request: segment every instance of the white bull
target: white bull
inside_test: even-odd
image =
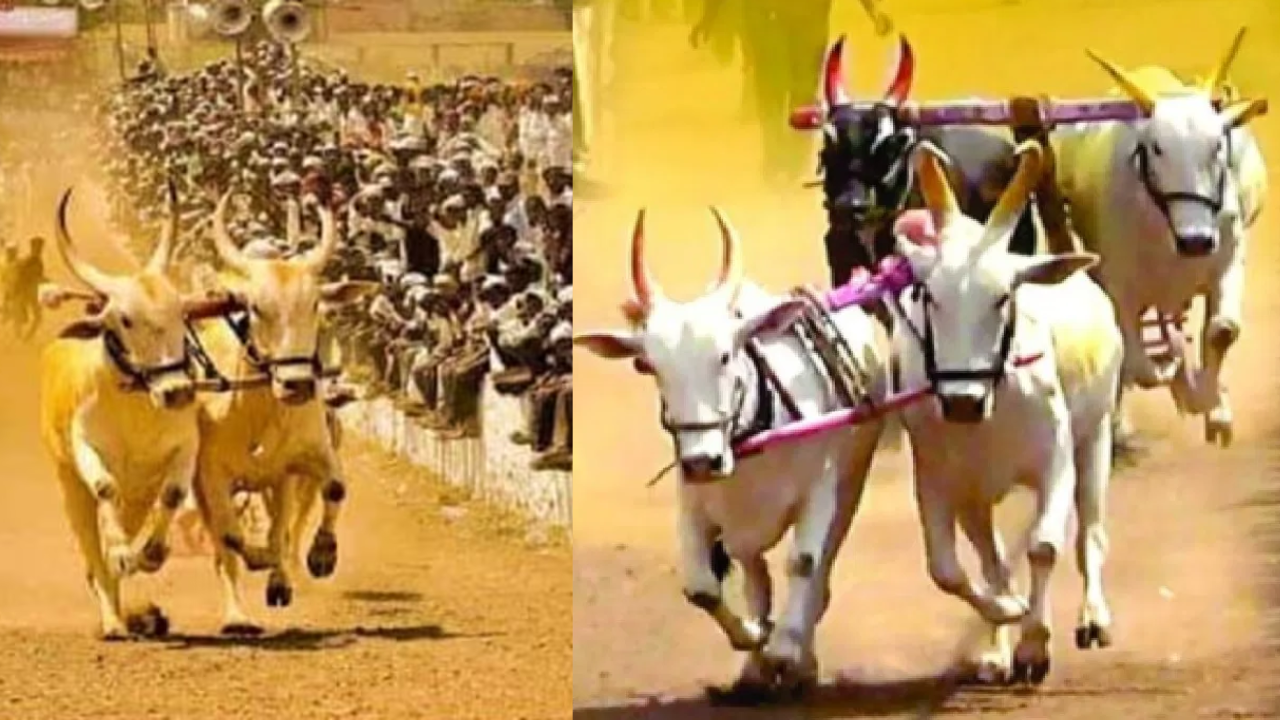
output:
[[[634,358],[639,367],[655,376],[661,400],[664,426],[672,436],[680,469],[678,523],[684,592],[688,600],[714,618],[734,649],[750,653],[733,690],[753,695],[781,690],[798,691],[816,679],[815,627],[829,604],[831,568],[858,505],[882,425],[880,421],[777,448],[736,463],[731,447],[735,435],[784,424],[789,418],[763,374],[770,368],[804,415],[833,411],[840,404],[827,376],[797,337],[786,331],[804,309],[803,301],[774,297],[752,283],[743,283],[738,235],[714,208],[726,251],[719,283],[711,293],[685,304],[668,300],[651,278],[644,261],[643,211],[637,220],[632,241],[632,276],[636,298],[623,307],[632,327],[624,331],[586,333],[574,341],[606,359]],[[883,384],[883,363],[875,345],[874,322],[860,309],[853,306],[833,315],[833,320],[868,373]],[[790,528],[794,534],[787,567],[789,596],[776,628],[771,630],[772,583],[764,556]],[[748,616],[744,618],[723,600],[721,586],[731,558],[738,560],[744,570]],[[743,350],[752,337],[757,337],[764,367]]]
[[[161,239],[143,270],[129,276],[110,276],[76,256],[66,228],[66,210],[72,193],[68,191],[60,202],[56,222],[58,251],[73,274],[93,291],[89,293],[45,286],[41,300],[52,308],[71,298],[87,300],[98,308],[96,313],[73,324],[45,348],[42,358],[41,430],[43,442],[57,469],[68,519],[86,563],[89,583],[98,601],[102,634],[105,639],[120,639],[131,633],[165,634],[169,621],[157,607],[127,619],[121,618],[120,581],[138,571],[156,573],[168,557],[167,532],[175,512],[191,489],[199,443],[190,360],[185,342],[184,303],[167,273],[175,232],[173,209]]]
[[[1107,122],[1057,130],[1052,137],[1058,157],[1058,178],[1070,206],[1073,224],[1085,248],[1102,256],[1098,277],[1115,304],[1125,343],[1125,384],[1148,388],[1172,384],[1179,407],[1204,416],[1206,441],[1227,445],[1232,438],[1233,422],[1227,391],[1220,378],[1224,357],[1241,333],[1247,232],[1259,216],[1267,188],[1266,170],[1256,141],[1244,125],[1265,108],[1265,100],[1246,100],[1215,111],[1211,97],[1221,85],[1243,37],[1242,29],[1222,63],[1201,87],[1188,86],[1164,68],[1148,67],[1129,73],[1091,54],[1131,98],[1140,104],[1148,118],[1135,123]],[[1142,316],[1150,309],[1176,317],[1200,295],[1207,301],[1201,340],[1201,369],[1195,373],[1174,363],[1158,364],[1144,352],[1141,330]]]
[[[941,168],[942,152],[926,140],[916,151],[917,173],[928,211],[909,211],[895,225],[899,250],[910,262],[918,284],[892,303],[898,315],[891,343],[904,387],[930,387],[938,400],[904,408],[903,421],[911,439],[917,500],[927,553],[929,574],[939,588],[968,602],[989,625],[989,636],[975,659],[980,680],[1042,682],[1050,663],[1049,579],[1064,546],[1073,501],[1078,514],[1077,555],[1086,589],[1077,631],[1077,646],[1109,645],[1111,618],[1101,582],[1107,550],[1104,513],[1111,459],[1111,418],[1123,360],[1121,339],[1107,295],[1082,272],[1098,260],[1095,255],[1018,256],[1004,249],[1040,171],[1042,147],[1030,142],[1019,147],[1020,167],[985,226],[961,213]],[[1037,498],[1027,551],[1031,572],[1030,609],[1013,590],[1003,546],[992,517],[995,506],[1017,483],[1029,487]],[[957,522],[978,553],[987,587],[973,584],[957,560],[955,531]],[[1021,637],[1010,661],[1009,624],[1022,621]],[[927,236],[937,240],[933,247],[915,242]]]
[[[225,221],[230,192],[221,199],[213,220],[214,247],[229,272],[219,277],[234,306],[248,313],[239,333],[222,321],[205,322],[199,329],[200,340],[216,365],[233,378],[270,377],[270,387],[255,387],[204,397],[200,414],[201,448],[196,483],[197,499],[214,540],[216,565],[223,584],[224,634],[256,634],[262,630],[242,609],[239,556],[250,570],[270,570],[265,598],[270,606],[288,606],[292,601],[299,540],[318,494],[324,497],[324,512],[307,557],[307,567],[313,577],[328,577],[336,567],[338,546],[335,528],[346,489],[327,406],[322,400],[318,340],[322,310],[326,305],[347,302],[378,289],[378,284],[359,282],[321,283],[320,273],[338,244],[332,213],[321,206],[321,238],[318,247],[306,254],[285,259],[250,258],[232,243]],[[237,489],[264,493],[270,518],[268,547],[251,545],[247,541],[232,498]]]

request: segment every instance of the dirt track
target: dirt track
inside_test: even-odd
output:
[[[565,717],[569,708],[570,620],[569,550],[566,542],[531,534],[515,521],[451,496],[445,486],[347,436],[344,452],[352,492],[339,528],[341,560],[332,580],[302,583],[289,610],[267,610],[261,576],[245,583],[250,612],[267,625],[268,635],[251,641],[219,638],[218,594],[211,558],[174,556],[160,573],[134,584],[169,613],[176,634],[167,641],[105,644],[93,637],[99,622],[78,552],[63,516],[61,496],[38,437],[38,349],[5,342],[0,353],[0,463],[5,471],[0,487],[0,539],[7,550],[0,562],[0,719],[33,720],[308,717],[313,718],[547,719]],[[111,244],[93,232],[94,192],[73,213],[72,232],[91,257],[112,268]],[[49,217],[28,218],[27,230],[51,236],[51,199]],[[61,278],[61,264],[49,257],[50,270]]]
[[[1262,717],[1276,688],[1280,657],[1263,633],[1268,619],[1260,579],[1273,562],[1258,547],[1276,477],[1275,353],[1280,301],[1277,193],[1251,245],[1246,330],[1227,364],[1237,418],[1237,443],[1226,452],[1202,445],[1199,423],[1177,419],[1165,394],[1152,393],[1138,399],[1139,422],[1152,441],[1152,455],[1140,465],[1117,474],[1110,500],[1112,550],[1106,576],[1119,638],[1111,650],[1081,653],[1069,641],[1080,591],[1073,560],[1062,564],[1054,582],[1056,636],[1053,674],[1039,693],[964,690],[952,695],[942,674],[972,623],[966,607],[940,594],[929,582],[903,455],[890,451],[878,457],[874,478],[837,567],[835,603],[819,631],[825,683],[812,706],[755,712],[709,710],[700,693],[704,685],[732,681],[739,661],[709,621],[683,601],[675,567],[674,496],[669,483],[647,491],[642,485],[669,457],[649,381],[582,352],[576,362],[580,423],[576,464],[574,554],[574,717],[589,720],[900,716],[929,714],[1056,719]],[[638,206],[647,205],[650,263],[670,295],[689,297],[711,281],[718,250],[707,204],[724,206],[745,237],[748,275],[776,289],[824,278],[818,192],[769,193],[742,182],[757,166],[752,134],[736,124],[739,101],[737,75],[688,50],[683,27],[641,29],[619,23],[617,42],[624,57],[643,59],[620,66],[616,138],[602,153],[614,197],[578,208],[579,303],[575,323],[579,330],[618,324],[617,305],[627,291],[625,242]],[[1203,74],[1219,57],[1240,24],[1251,29],[1232,76],[1246,93],[1280,95],[1280,7],[1266,0],[1235,2],[1081,0],[1002,2],[884,0],[883,5],[917,48],[917,98],[1045,92],[1064,97],[1102,94],[1106,77],[1083,56],[1086,43],[1121,64],[1162,63],[1187,74]],[[890,44],[875,37],[856,3],[838,3],[832,33],[848,32],[855,92],[870,93],[882,80]],[[1272,115],[1253,125],[1271,162],[1280,157],[1280,121]]]

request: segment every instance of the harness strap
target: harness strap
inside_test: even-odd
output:
[[[221,374],[203,346],[194,328],[188,319],[185,323],[187,331],[186,342],[188,352],[195,360],[202,370],[204,381],[212,382],[217,390],[223,391],[231,388],[231,381]]]
[[[764,362],[758,351],[752,348],[752,344],[748,342],[744,348],[745,352],[755,371],[757,400],[755,412],[751,420],[747,425],[736,432],[731,432],[730,446],[736,445],[746,438],[772,428],[775,420],[774,399],[769,386],[769,376],[772,372]],[[731,421],[736,421],[736,416]]]
[[[765,378],[778,396],[784,407],[795,419],[802,419],[803,415],[790,391],[785,387],[773,369],[764,358],[756,341],[753,339],[748,341],[744,349],[755,365],[760,374]]]
[[[114,331],[106,330],[103,335],[103,341],[109,357],[118,370],[128,378],[131,386],[141,389],[148,388],[152,379],[161,375],[172,372],[183,371],[189,373],[191,360],[184,346],[184,354],[181,359],[167,364],[152,367],[140,368],[129,361],[122,341]]]

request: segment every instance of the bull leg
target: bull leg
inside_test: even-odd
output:
[[[966,602],[987,622],[993,625],[1003,625],[1016,622],[1026,615],[1027,609],[1022,600],[1014,594],[980,590],[975,586],[960,564],[956,548],[955,526],[957,521],[957,507],[950,496],[951,482],[921,460],[917,444],[912,442],[917,477],[916,484],[917,505],[923,529],[929,576],[939,589]]]
[[[68,519],[86,565],[88,583],[98,603],[102,638],[109,640],[123,639],[128,635],[126,626],[121,616],[119,592],[119,578],[109,570],[102,548],[96,498],[85,490],[75,469],[64,466],[58,470],[63,487],[64,503]]]
[[[980,561],[983,574],[989,592],[999,596],[1013,593],[1014,589],[1003,542],[993,520],[993,507],[987,503],[976,501],[961,509],[958,516],[962,531],[973,545]],[[974,661],[976,675],[979,682],[985,684],[1005,684],[1011,675],[1011,642],[1009,625],[987,623],[987,633],[985,645],[980,647]]]
[[[324,502],[323,515],[307,555],[307,567],[312,576],[316,578],[328,577],[334,573],[338,559],[338,546],[336,534],[336,525],[347,491],[340,460],[331,443],[326,446],[327,461],[324,465],[322,477],[327,478],[321,490]]]
[[[290,576],[293,563],[291,559],[297,556],[296,538],[293,532],[297,489],[300,479],[294,475],[289,475],[283,479],[276,491],[271,494],[270,505],[271,521],[269,535],[270,552],[281,561],[271,570],[266,587],[266,602],[269,607],[286,607],[291,604],[293,595],[293,584]]]
[[[1126,384],[1134,384],[1146,390],[1167,385],[1173,380],[1176,372],[1176,365],[1159,366],[1148,354],[1142,339],[1141,325],[1143,308],[1126,302],[1117,296],[1115,300],[1118,325],[1122,335],[1124,346],[1124,369],[1123,374]]]
[[[244,610],[240,586],[241,574],[241,558],[226,541],[237,533],[243,544],[243,531],[239,529],[235,509],[228,492],[229,479],[206,476],[198,476],[195,487],[198,506],[206,525],[215,539],[214,544],[215,565],[222,591],[223,613],[222,633],[233,635],[255,635],[263,633],[262,626],[251,620]],[[207,491],[209,487],[219,489],[213,492]],[[223,480],[214,484],[211,480]]]
[[[1051,613],[1049,597],[1049,584],[1054,567],[1066,540],[1067,525],[1074,498],[1076,483],[1071,453],[1061,450],[1053,454],[1051,465],[1040,479],[1037,513],[1032,525],[1027,555],[1031,570],[1030,608],[1022,622],[1021,635],[1014,654],[1014,680],[1039,684],[1047,675],[1050,665]],[[1064,449],[1072,446],[1068,424],[1062,421],[1053,438],[1055,447]]]
[[[744,594],[749,616],[746,625],[760,628],[762,636],[767,638],[771,631],[772,591],[772,581],[767,562],[763,555],[758,555],[742,561],[744,577]],[[762,651],[756,650],[749,653],[730,692],[731,696],[739,701],[768,700],[772,691],[773,672]]]
[[[189,448],[182,448],[173,459],[165,475],[159,497],[149,512],[148,517],[133,543],[133,549],[138,558],[139,569],[147,573],[154,573],[162,567],[169,554],[168,538],[170,526],[175,516],[190,492],[197,458],[196,448],[194,444]]]
[[[1209,406],[1205,419],[1205,437],[1207,442],[1219,444],[1224,447],[1230,444],[1233,434],[1233,417],[1225,384],[1221,383],[1221,371],[1226,354],[1239,338],[1242,326],[1244,279],[1242,252],[1231,264],[1222,277],[1206,296],[1205,322],[1202,334],[1202,367],[1196,384]]]
[[[723,632],[735,650],[748,651],[758,650],[765,638],[764,629],[744,619],[732,610],[722,597],[723,573],[718,573],[712,562],[714,529],[708,526],[696,512],[687,506],[691,501],[685,498],[680,509],[678,532],[680,543],[684,595],[690,603],[710,615]]]
[[[1076,646],[1081,649],[1088,649],[1096,643],[1098,647],[1105,648],[1111,644],[1111,612],[1103,590],[1102,571],[1108,552],[1108,536],[1105,528],[1106,496],[1110,480],[1111,460],[1110,423],[1103,422],[1091,436],[1079,444],[1074,455],[1078,479],[1075,494],[1078,527],[1076,555],[1084,586],[1084,596],[1076,632]]]
[[[301,560],[296,550],[296,545],[305,535],[321,491],[321,483],[311,476],[306,476],[300,484],[295,499],[295,513],[293,519],[293,538],[295,542],[295,550],[292,555],[282,560],[291,564],[292,571],[296,573],[301,571]]]
[[[96,521],[109,572],[118,580],[134,573],[138,566],[137,555],[130,547],[120,516],[119,486],[116,480],[108,471],[95,450],[85,440],[81,423],[77,420],[72,423],[72,442],[75,468],[82,483],[97,500],[96,509]]]

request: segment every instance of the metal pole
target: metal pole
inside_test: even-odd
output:
[[[122,28],[121,7],[123,0],[112,0],[113,4],[113,12],[115,28],[115,47],[119,74],[122,82],[126,81],[126,74],[123,47]]]
[[[244,88],[245,79],[244,76],[244,68],[242,48],[242,40],[241,36],[235,36],[236,78],[236,82],[238,101],[242,116],[246,113],[247,109]]]

